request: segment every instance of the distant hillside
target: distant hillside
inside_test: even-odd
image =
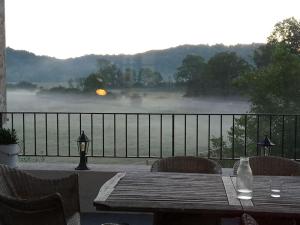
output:
[[[128,66],[137,70],[143,67],[148,67],[160,72],[163,76],[166,79],[174,74],[177,68],[181,63],[183,58],[188,54],[195,54],[200,55],[207,60],[217,53],[224,51],[231,51],[235,52],[252,64],[251,57],[254,50],[262,44],[251,44],[249,45],[238,45],[232,46],[216,45],[212,46],[204,45],[185,45],[163,50],[155,50],[133,55],[88,55],[80,57],[63,60],[45,56],[38,56],[32,53],[25,51],[15,50],[11,48],[7,48],[7,54],[6,58],[7,62],[7,80],[10,82],[26,81],[35,82],[53,82],[66,81],[72,78],[77,78],[87,76],[88,74],[97,70],[97,59],[106,59],[116,64],[119,68],[124,69]]]

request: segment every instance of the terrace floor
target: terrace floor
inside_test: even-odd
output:
[[[82,216],[82,225],[99,225],[105,222],[125,222],[131,225],[151,225],[153,221],[152,218],[152,214],[148,213],[118,213],[100,212],[96,211],[93,205],[93,200],[97,195],[100,188],[104,183],[118,172],[127,172],[150,171],[150,165],[140,165],[118,164],[90,164],[88,165],[91,170],[83,171],[76,171],[75,168],[78,164],[70,163],[52,163],[37,162],[33,163],[19,163],[19,169],[25,170],[30,173],[38,177],[45,178],[56,178],[66,176],[72,173],[77,172],[79,175],[79,181],[80,201]],[[222,173],[227,175],[232,174],[232,169],[228,169],[224,168]]]

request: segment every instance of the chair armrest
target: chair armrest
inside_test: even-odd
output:
[[[10,197],[0,195],[0,219],[3,224],[8,225],[39,225],[45,221],[47,225],[66,225],[66,222],[63,208],[62,201],[60,194],[56,193],[50,195],[32,199],[21,199]]]

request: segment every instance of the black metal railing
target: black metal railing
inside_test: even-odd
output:
[[[184,114],[162,113],[87,113],[43,112],[1,112],[1,126],[17,130],[21,151],[20,155],[27,156],[66,157],[79,157],[76,140],[82,129],[91,140],[89,152],[89,157],[136,158],[158,158],[179,155],[192,155],[218,159],[235,159],[244,155],[259,155],[261,151],[256,143],[267,135],[277,144],[272,150],[272,154],[290,158],[298,160],[300,154],[299,143],[299,128],[298,115],[247,114]]]

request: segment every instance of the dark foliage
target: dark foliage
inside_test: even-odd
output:
[[[12,130],[5,128],[0,128],[0,143],[1,145],[16,144],[18,143],[18,138],[15,130],[13,128]]]

